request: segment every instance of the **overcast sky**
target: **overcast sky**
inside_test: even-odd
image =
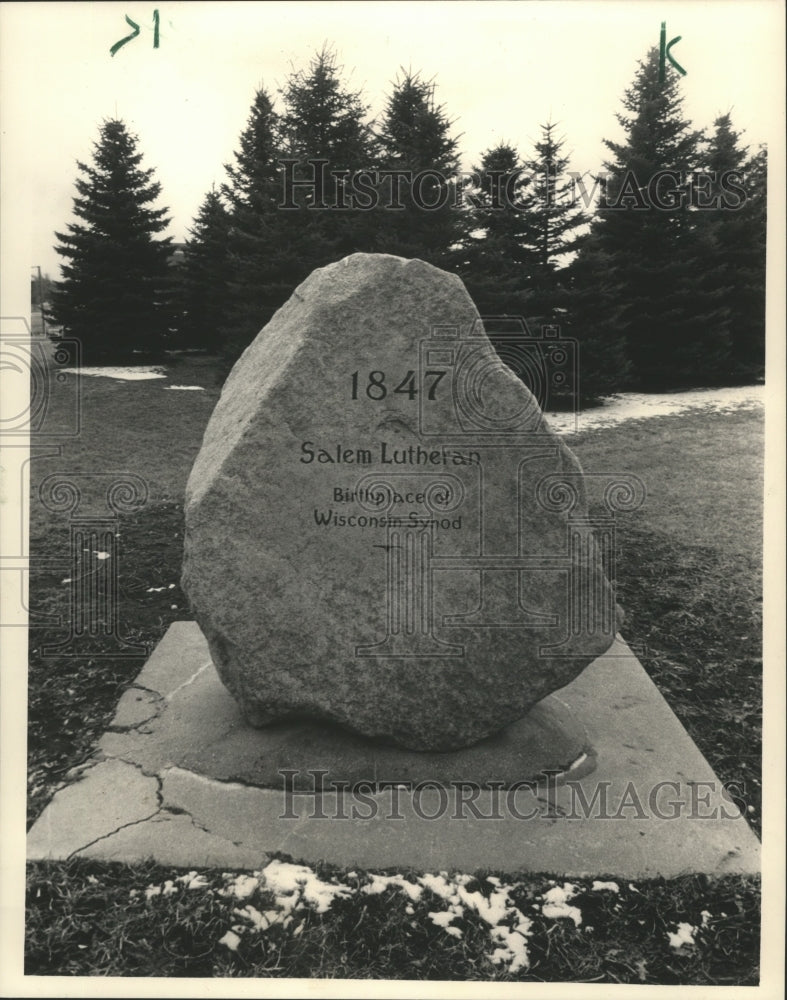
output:
[[[71,220],[77,159],[88,159],[102,119],[119,115],[139,137],[145,166],[154,167],[173,220],[168,234],[182,241],[207,190],[224,179],[223,166],[231,157],[259,85],[275,93],[293,67],[305,67],[310,56],[326,42],[333,46],[352,86],[363,91],[373,113],[379,111],[400,66],[419,71],[436,82],[438,99],[456,122],[464,166],[469,167],[484,150],[504,139],[528,154],[543,122],[555,120],[566,137],[572,170],[599,170],[605,151],[601,140],[621,135],[614,116],[643,56],[659,39],[660,21],[667,20],[667,38],[683,36],[672,52],[688,72],[682,83],[687,114],[696,127],[709,128],[717,114],[729,111],[752,147],[784,130],[773,103],[783,83],[781,62],[783,17],[780,0],[694,2],[611,0],[607,2],[490,2],[174,3],[131,0],[127,3],[2,3],[3,139],[14,134],[14,169],[5,173],[3,197],[7,204],[13,183],[29,184],[29,252],[29,262],[57,277],[59,259],[52,249],[54,231]],[[110,46],[130,32],[125,14],[140,25],[140,35],[110,57]],[[153,9],[160,11],[160,46],[153,48]]]

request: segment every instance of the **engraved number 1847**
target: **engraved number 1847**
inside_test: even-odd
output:
[[[379,370],[375,370],[368,373],[368,380],[365,387],[365,393],[368,398],[377,401],[384,399],[388,393],[385,373]],[[415,381],[415,374],[414,370],[409,370],[392,392],[405,395],[412,400],[419,393]],[[443,371],[427,370],[424,374],[425,380],[431,379],[427,389],[427,400],[434,400],[437,386],[447,372]],[[351,398],[356,401],[359,397],[359,372],[352,372],[352,391]]]

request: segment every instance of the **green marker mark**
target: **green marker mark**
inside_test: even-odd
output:
[[[687,75],[686,71],[675,59],[671,54],[670,49],[681,40],[682,36],[677,36],[668,43],[666,41],[666,22],[661,22],[660,41],[659,76],[659,83],[663,84],[665,80],[665,67],[666,59],[683,76]]]
[[[674,68],[678,70],[680,74],[684,76],[687,75],[685,70],[673,57],[670,52],[671,47],[675,44],[680,41],[682,36],[678,36],[670,41],[666,48],[666,57]]]
[[[113,57],[124,45],[138,36],[140,32],[139,25],[134,22],[128,15],[125,15],[125,20],[134,30],[133,32],[117,42],[111,47],[110,53]],[[158,50],[160,42],[160,18],[159,11],[157,8],[153,13],[154,29],[153,47]]]
[[[124,45],[138,36],[140,32],[139,25],[132,21],[128,15],[125,15],[125,20],[134,30],[133,32],[120,40],[113,45],[110,50],[111,56],[114,56]]]

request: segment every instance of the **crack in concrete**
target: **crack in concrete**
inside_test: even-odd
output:
[[[135,760],[123,755],[122,753],[110,753],[103,751],[105,761],[119,761],[133,767],[139,771],[144,777],[156,779],[158,783],[158,789],[157,794],[163,806],[163,800],[161,796],[162,782],[158,771],[146,770],[144,766]]]
[[[152,695],[159,700],[164,700],[165,696],[158,691],[134,681],[126,690],[136,689]]]
[[[231,844],[236,847],[242,847],[243,841],[235,841],[221,834],[217,833],[197,820],[187,809],[179,806],[164,806],[158,813],[169,813],[172,815],[183,815],[187,816],[193,826],[197,829],[211,837]]]
[[[133,689],[140,690],[152,695],[158,703],[157,705],[150,704],[151,714],[135,723],[126,725],[115,723],[108,724],[107,732],[124,734],[135,731],[139,731],[141,727],[159,718],[166,705],[164,697],[157,693],[145,688],[134,685],[128,689],[129,691]]]
[[[74,850],[67,856],[67,860],[88,849],[97,843],[113,836],[123,829],[149,821],[159,815],[164,806],[163,795],[163,783],[158,774],[149,774],[139,765],[132,761],[124,761],[139,770],[145,777],[154,779],[156,783],[156,797],[158,804],[156,811],[142,818],[122,824],[108,833],[100,836]],[[121,759],[111,757],[107,759]]]
[[[164,695],[164,700],[168,702],[180,691],[184,688],[194,683],[197,678],[208,669],[213,666],[213,662],[210,659],[198,668],[193,674],[165,696]]]
[[[87,850],[99,842],[107,839],[113,836],[122,830],[149,821],[161,813],[161,807],[148,816],[123,824],[110,832],[99,837],[81,846],[73,851],[68,855],[66,860],[69,860],[82,852]]]
[[[64,780],[57,785],[56,792],[83,779],[86,773],[107,759],[106,754],[99,749],[95,749],[84,761],[69,768],[64,775]]]

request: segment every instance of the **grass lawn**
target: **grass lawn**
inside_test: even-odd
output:
[[[529,966],[495,961],[481,906],[468,906],[454,935],[428,917],[446,904],[428,890],[415,902],[399,886],[369,893],[370,874],[321,869],[322,878],[348,889],[324,914],[307,907],[263,933],[241,931],[237,948],[219,943],[250,899],[261,910],[267,899],[264,879],[242,902],[233,896],[222,872],[203,871],[196,883],[176,882],[182,871],[82,862],[29,864],[27,974],[105,975],[288,976],[720,984],[755,984],[758,976],[759,879],[693,877],[594,890],[590,881],[574,880],[572,904],[582,913],[582,923],[546,917],[543,896],[553,888],[548,875],[503,879],[516,906],[533,920],[528,942]],[[633,422],[568,438],[587,472],[633,472],[644,481],[649,495],[644,509],[619,520],[617,561],[618,599],[627,615],[622,632],[721,780],[733,785],[753,828],[759,832],[760,808],[762,414],[754,409],[726,413],[694,412]],[[69,521],[46,510],[37,497],[37,486],[52,472],[80,474],[84,505],[99,505],[108,482],[123,472],[145,476],[149,492],[144,508],[119,519],[120,632],[131,641],[155,644],[172,621],[190,617],[180,586],[183,487],[220,388],[207,360],[190,358],[170,365],[169,379],[129,382],[83,377],[82,434],[65,446],[62,457],[32,461],[30,610],[37,615],[67,614]],[[144,658],[42,656],[42,648],[63,634],[42,626],[30,632],[28,748],[29,822],[33,822],[72,767],[85,759],[109,722],[119,695],[141,669]],[[698,928],[695,943],[673,948],[669,937],[682,921]],[[488,896],[497,882],[467,882],[466,892]],[[204,386],[201,392],[166,390],[171,384]],[[52,406],[69,406],[54,393]]]

